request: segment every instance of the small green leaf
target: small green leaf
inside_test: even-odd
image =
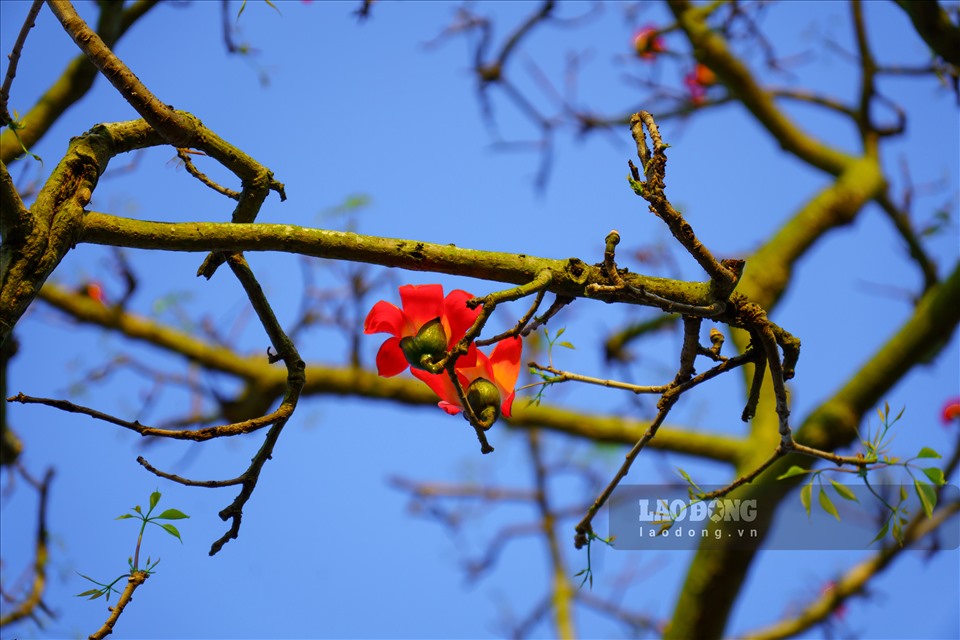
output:
[[[870,544],[878,541],[883,539],[886,535],[889,529],[889,520],[883,526],[879,532],[870,542]]]
[[[905,486],[901,485],[899,493],[900,497],[900,501],[901,503],[907,500],[908,496],[908,491]]]
[[[935,467],[922,469],[922,472],[937,486],[943,486],[945,483],[945,479],[942,469]]]
[[[191,517],[176,509],[168,509],[153,518],[157,519],[167,519],[172,520],[188,518]]]
[[[787,471],[777,478],[777,480],[785,479],[787,478],[805,474],[809,471],[797,465],[792,465]]]
[[[114,518],[117,520],[134,518],[135,516],[131,514],[124,514]]]
[[[858,502],[858,500],[856,496],[848,486],[838,483],[831,479],[830,482],[836,492],[841,497],[847,500]]]
[[[914,479],[914,485],[917,495],[920,500],[927,518],[930,518],[937,503],[937,498],[936,493],[933,487],[927,483]]]
[[[182,542],[182,539],[178,530],[171,524],[157,524],[159,526]]]
[[[134,511],[137,513],[142,513],[141,507],[138,505],[134,507]]]
[[[149,500],[150,508],[151,511],[159,501],[161,497],[161,493],[159,491],[155,491],[151,493]]]
[[[923,447],[917,455],[916,458],[930,458],[939,459],[943,457],[940,454],[934,450],[928,447]]]
[[[902,525],[900,520],[895,518],[892,533],[894,538],[902,548],[903,544],[903,538]]]
[[[576,348],[572,343],[565,341],[558,343],[558,345],[557,346],[575,350]]]
[[[821,507],[826,513],[834,516],[839,521],[840,519],[838,511],[822,486],[819,491],[818,500]]]
[[[684,479],[688,484],[695,488],[699,490],[699,486],[695,483],[686,471],[679,467],[676,467],[678,472]]]
[[[102,591],[98,589],[91,589],[74,595],[77,597],[89,597],[90,600],[95,599],[103,595]]]
[[[801,502],[805,508],[808,518],[810,517],[811,509],[812,485],[812,479],[811,482],[807,484],[801,489],[800,496]]]
[[[555,339],[557,339],[561,336],[562,336],[566,329],[565,327],[561,327],[557,332],[555,336]]]

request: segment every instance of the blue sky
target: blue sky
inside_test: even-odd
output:
[[[407,512],[407,498],[388,484],[389,477],[448,482],[478,480],[500,486],[531,486],[525,438],[498,426],[490,433],[497,452],[482,457],[465,423],[437,410],[338,398],[305,401],[289,424],[246,509],[240,537],[212,559],[206,551],[226,527],[216,515],[236,493],[160,484],[134,461],[141,453],[158,467],[200,479],[231,477],[243,470],[260,439],[150,445],[102,423],[40,407],[13,405],[7,415],[26,445],[25,463],[36,472],[51,464],[58,471],[51,494],[51,578],[46,601],[60,614],[42,630],[29,624],[10,631],[20,637],[72,637],[91,633],[105,619],[105,606],[71,596],[88,588],[75,572],[109,579],[123,572],[137,535],[133,523],[112,520],[159,488],[165,505],[193,516],[179,525],[185,544],[151,530],[143,552],[163,561],[118,624],[118,637],[498,637],[534,609],[548,583],[546,550],[538,539],[522,538],[505,545],[494,571],[468,583],[460,564],[481,554],[502,527],[535,519],[533,508],[514,506],[485,511],[457,536]],[[239,21],[241,37],[259,52],[248,59],[225,53],[217,2],[163,3],[121,41],[116,52],[160,99],[200,117],[205,124],[273,170],[286,187],[286,203],[270,196],[259,220],[344,229],[345,221],[321,213],[360,193],[372,202],[355,216],[359,232],[558,258],[601,259],[604,235],[614,227],[622,234],[621,254],[669,239],[669,233],[625,184],[626,161],[633,156],[627,129],[580,138],[561,130],[547,189],[536,190],[537,154],[498,151],[493,142],[536,139],[537,133],[513,104],[494,93],[497,132],[482,122],[463,37],[424,47],[452,22],[456,5],[438,2],[378,3],[364,24],[350,15],[358,3],[279,3],[280,13],[251,0]],[[918,290],[919,279],[893,229],[875,206],[819,244],[804,259],[774,319],[803,340],[803,355],[792,389],[793,413],[802,417],[830,394],[909,316],[911,306],[897,292]],[[671,148],[667,191],[709,248],[724,258],[747,254],[829,180],[782,153],[741,107],[733,105],[661,126]],[[167,390],[145,411],[148,380],[124,370],[95,386],[79,384],[102,360],[126,353],[164,371],[185,373],[183,361],[74,325],[38,302],[17,328],[22,349],[10,367],[9,392],[65,398],[146,423],[179,414],[188,396]],[[541,29],[508,68],[548,112],[557,106],[535,82],[534,65],[560,87],[566,51],[587,52],[576,101],[601,113],[621,113],[643,101],[623,75],[658,78],[680,90],[680,70],[670,61],[654,69],[628,57],[634,25],[667,20],[660,5],[645,5],[632,25],[615,2],[578,27]],[[888,146],[884,157],[896,193],[904,184],[899,162],[906,158],[915,184],[943,183],[941,190],[917,194],[916,216],[927,221],[946,202],[952,225],[927,245],[946,271],[957,261],[958,123],[954,98],[930,81],[896,77],[881,84],[910,114],[908,134]],[[844,624],[862,637],[954,637],[958,631],[956,607],[932,611],[930,603],[960,599],[956,549],[929,561],[910,553],[874,583],[874,598],[852,602]],[[209,282],[194,278],[200,255],[128,252],[141,280],[133,308],[172,323],[204,317],[237,334],[242,350],[262,353],[265,337],[245,310],[244,295],[224,271]],[[824,53],[824,38],[852,48],[846,3],[782,3],[768,10],[761,25],[781,53],[797,55],[790,73],[771,80],[853,99],[855,70],[846,59]],[[104,176],[89,208],[147,220],[228,220],[232,206],[176,168],[171,149],[140,154],[136,171]],[[728,630],[733,634],[776,619],[864,555],[847,552],[765,552],[754,566]],[[594,590],[660,619],[669,616],[689,559],[686,553],[655,554],[599,549]],[[939,426],[939,408],[960,386],[956,334],[938,361],[909,375],[886,399],[893,408],[906,407],[894,451],[907,456],[926,445],[946,453],[958,435]],[[33,149],[46,163],[16,163],[10,171],[19,183],[50,173],[70,138],[99,123],[137,117],[107,83],[100,81]],[[556,354],[558,366],[603,376],[601,344],[604,333],[650,313],[584,301],[557,320],[578,350]],[[46,8],[26,45],[10,106],[25,112],[76,51]],[[681,401],[671,419],[690,428],[741,433],[739,380],[729,378]],[[921,65],[927,51],[893,3],[865,5],[872,40],[881,61]],[[282,322],[294,321],[303,291],[302,262],[293,256],[248,255]],[[15,579],[29,550],[34,495],[20,486],[2,496],[4,584]],[[121,291],[106,250],[82,244],[66,257],[53,279],[72,286],[91,278],[103,281],[109,295]],[[672,455],[642,457],[630,481],[660,481],[678,464],[704,482],[722,482],[728,471]],[[547,401],[608,412],[636,411],[629,397],[582,387],[551,390]],[[681,337],[641,345],[635,380],[657,384],[670,374]],[[825,140],[855,152],[855,132],[845,121],[794,105],[790,114]],[[315,331],[297,345],[308,362],[344,363],[349,344],[337,332]],[[437,282],[481,294],[496,290],[494,283],[393,271],[378,296],[397,303],[396,284]],[[612,472],[621,455],[551,437],[545,446],[551,460],[595,458]],[[497,39],[536,5],[499,2],[477,7],[495,17]],[[8,53],[29,3],[1,2],[0,49]],[[624,628],[585,610],[577,615],[584,637],[623,637]],[[561,477],[556,492],[589,500],[581,483]],[[680,255],[675,276],[702,280],[696,264]],[[625,588],[612,579],[627,568],[642,576]],[[362,345],[369,365],[382,339],[371,335]],[[326,265],[318,282],[335,284],[339,267]],[[586,565],[571,546],[565,551],[572,572]],[[583,15],[588,5],[568,3],[560,15]],[[553,627],[541,623],[533,635],[550,638]],[[572,540],[572,521],[560,539]],[[210,380],[226,392],[230,381]],[[88,19],[95,9],[77,4]]]

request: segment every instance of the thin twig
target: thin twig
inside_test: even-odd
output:
[[[34,27],[36,18],[43,4],[43,0],[34,0],[29,10],[10,54],[8,54],[9,64],[0,92],[0,119],[3,125],[12,124],[12,118],[8,110],[8,103],[10,91],[17,69],[22,50],[30,30]]]
[[[117,602],[110,610],[111,614],[101,627],[89,636],[89,640],[99,640],[111,634],[117,621],[131,600],[135,590],[146,581],[150,574],[145,571],[135,571],[129,577],[125,588]]]

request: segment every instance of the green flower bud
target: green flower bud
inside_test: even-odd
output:
[[[409,336],[401,339],[399,345],[411,367],[437,373],[429,367],[446,356],[447,338],[439,317],[423,325],[415,337]]]
[[[501,397],[498,389],[495,384],[484,378],[478,378],[466,389],[466,397],[469,404],[479,422],[481,427],[485,430],[490,428],[500,416]]]

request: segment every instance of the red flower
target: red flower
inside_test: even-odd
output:
[[[960,397],[954,397],[946,402],[942,408],[941,417],[941,421],[944,426],[947,426],[953,422],[960,421]]]
[[[461,339],[480,313],[480,307],[470,310],[465,303],[474,296],[462,290],[453,290],[444,299],[442,285],[404,285],[399,288],[402,309],[386,301],[378,301],[365,319],[364,333],[388,333],[392,336],[381,345],[376,358],[379,376],[392,377],[404,371],[409,364],[412,368],[422,368],[424,360],[436,361],[443,357],[449,348]],[[458,365],[471,366],[476,365],[476,348],[471,344],[468,353],[458,360]]]
[[[654,60],[657,54],[666,51],[663,41],[654,25],[648,25],[639,29],[635,34],[633,38],[633,46],[637,56],[644,60]]]
[[[698,62],[693,70],[684,76],[683,81],[689,91],[693,104],[703,104],[707,88],[716,83],[716,76],[710,69]]]
[[[101,304],[106,304],[105,297],[102,286],[99,283],[90,281],[83,285],[80,292],[82,293],[91,299]]]
[[[519,375],[522,352],[522,341],[518,336],[500,341],[489,358],[481,352],[477,350],[475,366],[460,367],[458,360],[457,372],[458,378],[472,409],[485,427],[491,426],[501,414],[510,418],[515,394],[515,386]],[[432,374],[422,370],[412,370],[413,375],[428,385],[442,399],[437,405],[449,414],[458,414],[463,408],[452,381],[447,373]]]

